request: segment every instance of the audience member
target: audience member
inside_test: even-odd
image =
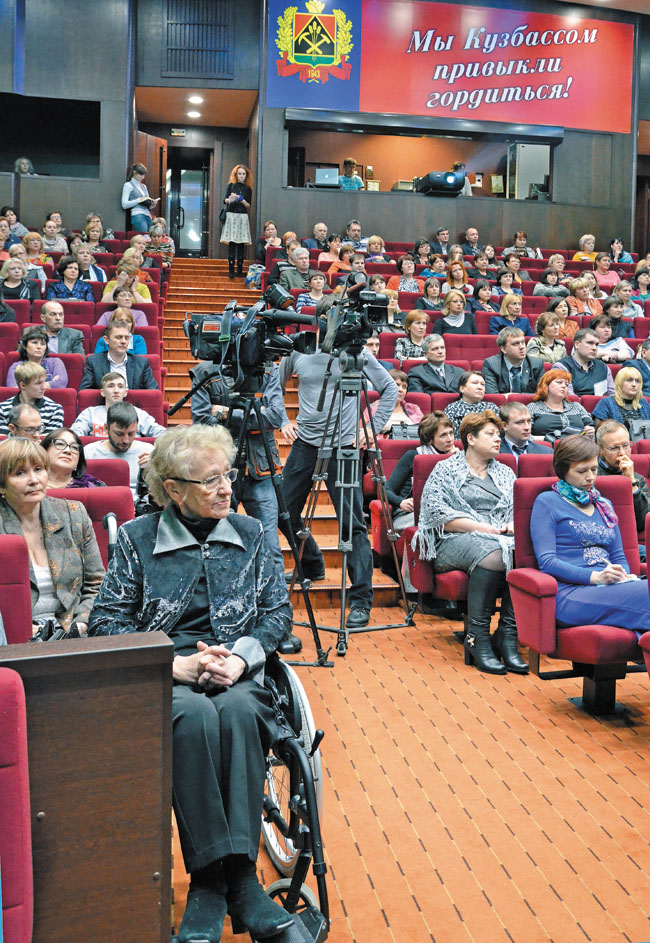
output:
[[[149,232],[150,241],[146,256],[153,261],[153,256],[160,255],[163,269],[167,269],[171,267],[175,254],[175,245],[173,240],[165,231],[163,227],[154,223]]]
[[[26,403],[19,403],[11,409],[8,418],[8,436],[29,438],[40,444],[41,438],[42,422],[40,414],[36,408]]]
[[[408,392],[422,392],[428,394],[458,392],[460,379],[464,372],[462,368],[454,365],[445,363],[446,354],[445,338],[435,333],[425,337],[422,343],[422,350],[426,358],[427,362],[412,368],[408,374]]]
[[[126,287],[130,290],[135,300],[145,301],[148,302],[152,300],[149,288],[138,279],[138,274],[139,270],[137,266],[123,260],[116,265],[116,277],[105,284],[103,290],[102,301],[112,301],[114,291],[118,288]]]
[[[393,527],[396,533],[401,534],[408,527],[414,525],[413,478],[413,468],[415,456],[419,454],[437,454],[454,455],[458,450],[454,443],[453,424],[443,411],[437,411],[423,417],[418,426],[418,434],[420,445],[404,453],[398,462],[386,484],[385,493],[391,506]]]
[[[46,433],[63,425],[63,407],[44,395],[47,387],[47,373],[43,367],[35,363],[28,362],[17,365],[14,376],[19,392],[13,397],[0,404],[0,434],[8,434],[8,419],[13,406],[24,403],[34,406],[41,416],[42,424],[42,431]]]
[[[0,533],[20,534],[26,541],[30,557],[30,584],[34,636],[45,620],[54,620],[68,633],[75,625],[78,635],[86,634],[89,614],[105,572],[92,525],[84,506],[76,502],[47,497],[49,458],[43,446],[29,439],[13,438],[0,444]]]
[[[47,434],[41,443],[48,456],[49,462],[49,471],[47,487],[47,491],[59,489],[103,487],[105,483],[86,471],[86,462],[83,446],[78,436],[71,428],[63,427]]]
[[[631,360],[626,366],[632,367],[639,371],[642,379],[643,391],[643,396],[650,396],[650,338],[646,338],[640,346],[637,351],[636,359]]]
[[[537,320],[535,326],[536,336],[529,341],[527,347],[527,354],[538,358],[543,362],[554,363],[567,355],[565,342],[559,339],[559,318],[553,313],[544,312]]]
[[[432,254],[430,257],[428,266],[420,272],[420,277],[435,277],[442,281],[442,280],[446,279],[447,265],[445,257],[439,254]]]
[[[340,256],[340,251],[342,244],[342,239],[340,235],[336,233],[331,233],[328,237],[328,250],[319,254],[318,259],[318,263],[325,262],[335,262],[339,260]]]
[[[11,246],[18,243],[20,241],[18,236],[11,232],[9,220],[3,215],[0,215],[0,237],[4,242],[4,248],[7,252]]]
[[[19,221],[14,207],[10,206],[3,206],[0,210],[0,216],[5,218],[8,222],[11,234],[18,239],[20,239],[28,233],[28,229]]]
[[[37,175],[32,162],[29,158],[23,157],[16,158],[14,165],[14,172],[24,175]]]
[[[495,270],[499,267],[496,255],[496,251],[493,245],[486,243],[483,248],[483,252],[484,252],[488,259],[490,269]]]
[[[513,245],[505,248],[502,253],[502,258],[505,260],[509,254],[515,254],[519,257],[534,258],[542,258],[542,254],[539,248],[535,249],[527,245],[527,235],[525,231],[520,230],[514,233]]]
[[[449,242],[449,228],[443,226],[436,229],[435,234],[436,238],[431,241],[431,249],[433,253],[442,256],[446,258],[448,254]]]
[[[28,300],[31,306],[34,300],[40,299],[40,286],[38,281],[27,277],[27,265],[20,258],[14,257],[4,262],[0,271],[0,298],[11,300]]]
[[[602,302],[607,298],[607,293],[599,286],[594,273],[592,270],[584,270],[580,276],[587,282],[589,291],[589,297],[599,300]]]
[[[314,250],[327,251],[328,247],[328,226],[323,222],[317,222],[313,228],[312,237],[302,240],[302,246],[310,250]]]
[[[477,257],[482,251],[482,247],[479,243],[479,237],[478,230],[474,227],[469,227],[466,231],[465,236],[465,240],[462,245],[463,253],[464,255]]]
[[[611,370],[602,360],[597,359],[598,337],[596,333],[589,328],[581,328],[574,337],[571,354],[557,362],[557,366],[562,369],[566,369],[571,375],[571,384],[568,392],[578,396],[585,395],[612,395],[614,391],[614,385]]]
[[[41,318],[47,337],[47,346],[50,353],[59,354],[73,353],[85,356],[83,333],[77,329],[64,327],[64,320],[65,316],[63,306],[57,301],[48,301],[41,307]]]
[[[632,300],[641,305],[645,305],[645,302],[650,301],[650,268],[644,263],[640,263],[641,267],[636,270],[635,275],[632,281],[633,287]]]
[[[60,280],[52,283],[47,287],[47,300],[61,299],[66,300],[72,299],[91,302],[95,301],[92,287],[80,278],[80,267],[76,258],[72,256],[65,256],[58,262],[57,271]]]
[[[366,262],[370,262],[384,264],[394,264],[394,260],[384,253],[385,248],[383,239],[377,235],[371,235],[367,241],[367,251]]]
[[[579,248],[572,257],[572,261],[594,261],[596,257],[595,244],[595,236],[592,234],[583,234],[578,241]]]
[[[95,218],[88,222],[84,228],[84,235],[87,243],[93,253],[107,253],[110,251],[101,241],[104,236],[104,229],[102,223]]]
[[[297,248],[302,248],[299,241],[293,233],[289,234],[285,233],[284,240],[284,248],[275,255],[273,266],[268,277],[268,285],[278,283],[282,272],[286,269],[291,269],[293,265],[292,254]]]
[[[118,307],[111,312],[106,326],[107,330],[112,324],[119,323],[122,327],[127,326],[130,334],[129,342],[127,348],[127,353],[138,355],[147,355],[147,349],[145,341],[143,337],[134,333],[135,329],[135,319],[130,309]],[[98,339],[93,352],[94,354],[106,352],[108,348],[104,335]]]
[[[361,178],[356,172],[357,163],[354,158],[349,157],[343,160],[343,174],[339,175],[338,180],[339,188],[345,190],[359,190],[365,188]]]
[[[634,338],[634,333],[633,322],[623,320],[624,303],[618,296],[614,295],[603,301],[601,317],[608,317],[611,323],[612,333],[612,338]],[[594,319],[590,322],[589,327],[593,324]]]
[[[472,286],[467,283],[467,273],[462,262],[456,261],[451,261],[448,265],[446,279],[442,286],[442,291],[443,295],[452,290],[460,291],[467,296],[472,293]]]
[[[472,296],[468,301],[469,307],[473,314],[477,312],[487,312],[491,313],[500,311],[500,305],[492,300],[492,287],[488,281],[483,279],[479,279],[475,282]]]
[[[431,276],[425,280],[422,291],[422,296],[417,299],[413,308],[428,311],[442,311],[443,301],[441,294],[441,284],[438,278]]]
[[[122,188],[121,201],[122,210],[130,210],[132,230],[147,233],[152,223],[152,210],[156,208],[160,198],[151,198],[144,182],[147,171],[147,167],[140,163],[135,163],[129,169],[127,179]]]
[[[493,288],[493,294],[499,297],[509,294],[523,295],[522,289],[514,283],[514,275],[512,271],[502,267],[497,270],[495,274],[496,285]]]
[[[126,461],[129,467],[130,479],[130,487],[135,500],[138,495],[138,477],[140,470],[146,466],[153,448],[151,444],[137,440],[138,430],[138,415],[132,404],[125,402],[115,402],[107,410],[107,438],[90,444],[85,447],[85,456],[87,460],[112,458]]]
[[[388,360],[379,360],[380,350],[380,339],[378,334],[374,333],[366,339],[364,346],[386,370],[392,369],[394,365],[392,361]]]
[[[323,291],[326,284],[326,278],[324,272],[313,270],[309,272],[308,278],[309,290],[300,294],[296,301],[296,310],[299,314],[304,306],[315,306],[323,297],[324,293]]]
[[[394,351],[395,358],[401,360],[423,358],[424,354],[422,344],[428,328],[428,316],[419,310],[412,310],[406,316],[404,322],[404,330],[407,337],[397,339]]]
[[[40,325],[29,325],[23,328],[18,347],[19,361],[12,363],[7,371],[6,386],[11,387],[15,386],[15,372],[20,365],[28,362],[44,367],[47,376],[46,388],[64,388],[68,386],[68,375],[63,361],[58,357],[51,357],[48,347],[48,335],[44,326]]]
[[[571,374],[564,369],[555,367],[541,376],[532,402],[526,405],[532,417],[532,434],[537,437],[556,438],[575,433],[582,433],[593,436],[595,424],[592,418],[580,403],[569,399],[569,392],[571,385]]]
[[[638,370],[626,365],[616,375],[614,382],[614,395],[601,398],[594,409],[592,415],[595,420],[613,419],[620,423],[628,424],[635,420],[650,420],[650,403],[643,397],[642,388],[642,379]]]
[[[112,371],[102,376],[100,394],[104,402],[100,405],[96,405],[84,408],[72,424],[71,429],[80,436],[91,436],[103,438],[107,437],[107,410],[112,404],[124,401],[128,392],[125,380],[121,374]],[[137,436],[142,437],[157,437],[165,431],[165,427],[161,425],[145,410],[134,406],[137,417]]]
[[[294,289],[309,290],[310,286],[310,277],[312,273],[310,267],[309,250],[301,247],[293,250],[291,257],[293,266],[285,268],[280,275],[279,284],[288,291]]]
[[[67,232],[63,225],[62,215],[60,211],[55,210],[50,212],[46,216],[46,221],[53,221],[56,226],[56,231],[58,235],[65,237],[67,236]]]
[[[535,393],[540,379],[544,372],[544,362],[527,354],[525,336],[518,327],[504,327],[497,336],[497,345],[501,353],[485,359],[483,366],[483,373],[485,377],[485,388],[487,393]]]
[[[539,282],[536,283],[533,289],[533,296],[562,297],[566,297],[569,293],[569,289],[564,285],[559,282],[560,277],[557,271],[549,267],[542,272]]]
[[[468,278],[488,280],[493,277],[494,271],[490,266],[488,257],[483,249],[475,256],[472,264],[467,270]]]
[[[644,533],[646,516],[650,511],[650,490],[644,476],[635,471],[631,455],[630,433],[623,423],[611,418],[599,423],[596,432],[596,442],[599,448],[598,475],[622,475],[630,480],[632,487],[636,526],[638,533]]]
[[[423,490],[416,539],[421,559],[432,561],[436,573],[460,569],[469,573],[467,633],[465,639],[466,662],[489,674],[505,674],[507,670],[520,674],[528,673],[528,667],[518,654],[517,628],[505,575],[513,564],[513,488],[515,476],[511,469],[496,460],[501,444],[501,421],[491,409],[464,418],[460,430],[463,451],[437,462]],[[498,627],[494,636],[490,635],[491,621],[498,595],[502,600]]]
[[[353,219],[348,222],[346,229],[345,242],[351,243],[356,251],[365,252],[367,251],[367,238],[363,236],[360,221],[356,219]]]
[[[470,370],[463,373],[459,379],[459,399],[454,401],[447,406],[444,411],[454,426],[454,437],[458,438],[460,427],[463,420],[467,415],[484,412],[488,405],[484,402],[485,388],[485,380],[481,372]]]
[[[619,237],[614,237],[609,244],[609,253],[611,261],[617,264],[632,264],[633,262],[632,255],[624,249],[623,240]]]
[[[431,246],[429,240],[424,238],[419,238],[414,242],[414,247],[412,251],[412,255],[417,265],[422,266],[428,266],[431,253]]]
[[[102,377],[109,372],[119,372],[125,379],[129,389],[159,389],[147,358],[128,353],[128,347],[131,337],[130,324],[127,322],[115,321],[106,328],[104,334],[107,345],[107,351],[96,353],[88,357],[79,389],[100,389]]]
[[[559,253],[554,253],[547,259],[547,267],[557,273],[558,277],[558,284],[566,285],[572,280],[573,276],[569,274],[565,273],[566,261],[563,255]]]
[[[566,626],[593,624],[628,628],[640,634],[650,629],[650,613],[647,584],[629,575],[629,566],[623,550],[617,516],[611,503],[594,488],[598,469],[599,448],[596,442],[576,435],[567,437],[554,449],[553,466],[559,481],[535,499],[530,522],[530,532],[539,569],[558,580],[555,598],[556,616],[560,624]]]
[[[622,318],[632,319],[644,316],[644,312],[641,306],[632,300],[633,288],[631,281],[625,279],[620,281],[613,290],[611,297],[619,299],[623,303]]]
[[[463,265],[463,253],[462,246],[457,243],[453,243],[448,248],[447,261],[447,265],[449,265],[453,262],[459,262]]]
[[[79,278],[86,281],[107,282],[107,275],[103,268],[95,264],[92,250],[88,244],[81,242],[72,252],[75,259],[77,260],[79,268]]]
[[[22,242],[26,249],[29,262],[35,263],[40,266],[53,263],[52,257],[43,252],[43,241],[41,235],[36,232],[29,232],[22,238]]]
[[[521,297],[513,293],[508,293],[502,297],[499,314],[490,318],[489,325],[489,334],[498,334],[505,327],[515,327],[521,330],[524,335],[528,337],[533,337],[534,333],[529,319],[521,314],[523,305]]]
[[[375,425],[376,434],[396,438],[410,437],[404,428],[408,426],[417,426],[423,418],[423,412],[417,404],[405,402],[408,386],[408,376],[403,371],[392,368],[387,371],[397,385],[397,399],[392,412],[382,427]],[[370,414],[374,417],[381,402],[378,400],[370,405]],[[368,418],[367,410],[363,410],[366,423]],[[363,436],[363,422],[360,428],[360,436]],[[398,433],[394,432],[394,427],[398,427]]]
[[[44,249],[50,252],[68,253],[68,246],[64,237],[59,234],[57,224],[52,220],[47,220],[43,226],[42,245]]]
[[[522,281],[526,280],[531,281],[531,276],[527,270],[522,270],[521,267],[520,256],[516,253],[512,252],[503,256],[503,261],[505,269],[513,273],[513,284],[517,284],[520,285]]]
[[[569,296],[567,300],[571,315],[597,316],[602,314],[602,306],[600,301],[594,298],[590,297],[588,281],[582,277],[572,279],[569,285]]]
[[[436,329],[439,334],[460,334],[465,335],[478,333],[474,315],[466,309],[467,301],[463,292],[453,289],[445,293],[442,311],[442,318],[436,321]]]
[[[603,314],[591,320],[589,326],[598,335],[597,357],[605,363],[618,363],[630,360],[633,356],[634,352],[626,343],[623,337],[612,337],[612,322],[607,315]]]
[[[46,287],[47,276],[43,267],[32,262],[28,258],[25,248],[22,241],[12,245],[9,251],[9,259],[18,258],[24,264],[26,279],[37,280],[40,287],[40,295],[44,294]]]
[[[380,326],[379,330],[382,332],[387,331],[393,333],[398,330],[404,330],[404,326],[406,314],[399,309],[399,301],[398,292],[392,289],[384,288],[383,293],[388,300],[388,304],[385,310],[385,325]]]
[[[148,317],[143,310],[133,307],[134,297],[129,288],[117,288],[113,293],[113,300],[115,303],[115,308],[106,310],[95,323],[99,326],[106,326],[109,322],[116,308],[127,309],[133,318],[135,327],[149,327]]]
[[[548,447],[538,444],[531,438],[532,430],[532,417],[527,405],[517,401],[510,400],[501,406],[499,414],[503,424],[500,454],[514,454],[517,465],[520,456],[524,454],[550,454]]]
[[[611,260],[608,253],[600,252],[596,254],[594,265],[594,276],[597,283],[601,290],[614,288],[620,280],[620,276],[615,270],[611,269]]]
[[[414,277],[415,269],[415,263],[412,255],[404,254],[397,259],[397,269],[400,275],[391,276],[387,284],[388,288],[398,291],[422,293],[424,279]]]
[[[331,275],[337,274],[340,272],[350,272],[352,269],[351,263],[352,259],[355,254],[355,249],[351,243],[346,242],[342,244],[339,250],[339,259],[331,264],[328,270],[328,274]]]

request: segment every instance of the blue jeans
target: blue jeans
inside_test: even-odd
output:
[[[144,233],[148,233],[149,229],[152,224],[152,217],[141,213],[133,214],[132,212],[131,219],[131,227],[132,231]]]
[[[352,492],[352,504],[350,508],[350,490],[337,487],[337,458],[332,458],[328,464],[326,485],[338,517],[341,511],[342,499],[343,535],[347,535],[349,518],[352,513],[352,548],[347,557],[347,569],[351,584],[348,595],[350,607],[371,608],[373,600],[372,578],[373,566],[372,554],[363,513],[361,485]],[[317,459],[318,447],[310,445],[298,438],[293,443],[283,471],[283,491],[290,518],[290,524],[298,543],[297,533],[302,527],[301,513],[312,484],[312,477]],[[311,533],[303,548],[302,563],[306,576],[315,576],[324,570],[323,556]]]
[[[278,535],[278,508],[276,494],[270,477],[259,480],[253,479],[248,474],[239,476],[232,491],[236,502],[243,504],[248,516],[258,519],[262,523],[266,548],[275,561],[277,566],[284,572],[284,563]]]

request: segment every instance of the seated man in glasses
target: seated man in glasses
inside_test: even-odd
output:
[[[650,490],[644,477],[635,471],[631,456],[631,444],[628,430],[624,425],[614,420],[605,420],[598,425],[596,432],[596,441],[600,449],[600,453],[598,465],[598,475],[622,475],[628,478],[632,484],[634,509],[637,531],[643,533],[645,526],[645,517],[650,511]]]
[[[14,406],[9,414],[8,421],[8,437],[18,437],[29,438],[36,442],[40,442],[42,429],[42,422],[40,414],[36,408],[26,403],[19,403]]]
[[[111,458],[124,460],[128,463],[130,472],[130,485],[135,501],[138,496],[138,477],[140,470],[147,465],[153,445],[136,439],[138,432],[138,415],[134,406],[126,402],[117,402],[109,407],[106,418],[108,439],[97,442],[92,442],[84,448],[86,460]]]

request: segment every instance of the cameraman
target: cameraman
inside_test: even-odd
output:
[[[276,364],[272,364],[263,379],[261,405],[265,428],[260,432],[255,414],[251,412],[249,419],[244,450],[245,463],[233,485],[233,506],[235,510],[241,501],[249,516],[257,518],[263,525],[265,542],[278,567],[285,569],[278,536],[278,505],[265,450],[262,435],[266,437],[277,471],[281,468],[280,458],[272,429],[281,429],[286,439],[292,428],[286,413]],[[191,409],[193,423],[212,425],[226,422],[237,445],[244,417],[242,409],[233,409],[231,418],[222,382],[216,378],[192,396]],[[189,371],[193,384],[215,371],[215,365],[211,362],[202,361]]]
[[[301,513],[312,484],[312,478],[320,446],[327,428],[327,418],[336,382],[341,376],[338,359],[334,359],[327,385],[322,412],[317,409],[329,356],[321,351],[308,355],[294,352],[280,363],[280,381],[283,390],[292,374],[298,378],[299,409],[296,422],[289,423],[289,429],[283,431],[285,439],[293,443],[283,471],[283,489],[294,536],[302,527]],[[372,578],[373,559],[363,514],[360,470],[358,470],[359,487],[354,491],[352,499],[352,550],[346,559],[351,585],[349,592],[350,611],[346,622],[347,628],[362,627],[368,624],[373,600]],[[381,429],[391,415],[397,399],[397,385],[366,347],[362,349],[361,356],[365,364],[363,372],[381,397],[374,419],[376,429]],[[342,500],[344,534],[350,512],[350,491],[337,488],[337,461],[334,453],[328,464],[326,485],[338,517]],[[344,447],[355,447],[357,432],[357,405],[355,396],[342,396],[341,441]],[[322,580],[325,574],[324,559],[312,534],[303,544],[302,563],[305,575],[312,580]],[[319,304],[316,313],[320,315],[323,307]],[[337,433],[334,445],[340,440]]]

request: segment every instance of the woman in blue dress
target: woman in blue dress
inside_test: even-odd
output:
[[[565,437],[556,447],[553,460],[554,470],[559,480],[550,490],[539,495],[533,507],[530,526],[531,537],[540,570],[554,577],[558,583],[556,610],[558,623],[564,627],[588,624],[599,624],[627,628],[640,634],[650,630],[650,612],[648,584],[629,574],[629,565],[624,553],[616,514],[611,503],[594,488],[598,467],[599,448],[593,439],[577,435]]]

